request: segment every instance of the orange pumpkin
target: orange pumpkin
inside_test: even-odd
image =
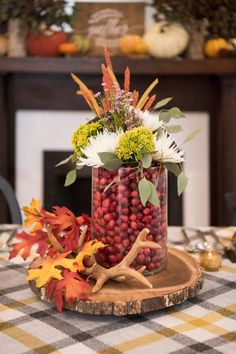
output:
[[[210,39],[207,41],[206,42],[204,47],[204,51],[207,57],[217,57],[220,51],[224,49],[229,50],[230,50],[230,46],[228,42],[223,38],[216,38],[214,39]]]
[[[47,30],[42,33],[38,34],[35,34],[31,33],[27,36],[26,43],[27,51],[30,55],[37,56],[44,56],[46,57],[57,56],[60,54],[59,49],[60,45],[68,41],[68,37],[66,33],[62,31],[57,32],[52,30]]]
[[[60,44],[59,48],[59,52],[62,54],[74,54],[78,53],[79,49],[77,45],[75,43],[71,43],[68,42]]]
[[[148,52],[148,48],[142,37],[138,35],[133,35],[129,34],[131,35],[126,35],[120,38],[120,47],[121,51],[125,54],[142,55],[147,53]]]

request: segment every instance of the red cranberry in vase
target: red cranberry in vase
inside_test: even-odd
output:
[[[109,171],[103,168],[93,168],[92,199],[92,237],[102,241],[106,240],[106,247],[98,252],[97,261],[102,265],[106,267],[111,267],[119,263],[131,248],[139,233],[144,228],[148,228],[150,232],[148,239],[158,243],[163,248],[159,249],[151,250],[149,248],[141,249],[132,265],[136,269],[146,265],[146,274],[153,274],[166,268],[167,259],[167,248],[166,244],[167,236],[167,171],[162,165],[145,169],[145,177],[156,185],[157,190],[160,202],[160,207],[155,207],[149,202],[143,207],[139,197],[137,178],[135,171],[127,167],[122,167],[115,170]],[[105,187],[114,180],[115,178],[117,182],[105,191]]]

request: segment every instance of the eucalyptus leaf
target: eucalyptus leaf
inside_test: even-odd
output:
[[[143,168],[149,168],[151,166],[152,160],[152,155],[150,153],[146,153],[146,155],[145,153],[142,159],[142,164]]]
[[[78,165],[78,163],[76,166],[76,170],[80,170],[85,166],[83,165]]]
[[[159,120],[164,121],[162,122],[168,123],[172,117],[169,111],[161,111],[159,115]]]
[[[115,158],[111,160],[105,164],[103,165],[105,166],[102,166],[108,170],[112,170],[117,168],[121,166],[122,164],[123,166],[123,161],[117,158]]]
[[[57,167],[65,164],[69,162],[69,160],[70,162],[73,155],[71,155],[65,159],[61,161],[57,164],[56,165],[55,167]]]
[[[74,169],[72,170],[67,173],[65,182],[64,186],[66,186],[66,187],[74,183],[76,179],[76,169]]]
[[[143,178],[139,181],[138,186],[139,194],[142,205],[145,206],[151,195],[152,191],[149,181],[145,178]]]
[[[155,106],[154,105],[153,110],[155,110],[164,106],[172,100],[172,97],[168,97],[168,98],[163,99],[157,102]]]
[[[148,200],[148,201],[156,207],[160,207],[160,201],[158,195],[157,190],[155,186],[152,182],[149,181],[149,183],[151,190],[151,194]]]
[[[183,142],[182,145],[189,142],[195,138],[198,133],[203,129],[201,128],[199,128],[197,129],[187,136]]]
[[[185,117],[184,113],[177,107],[174,107],[169,110],[171,117],[176,119],[183,118]]]
[[[169,172],[170,172],[176,176],[177,178],[181,172],[181,169],[178,164],[167,162],[166,161],[165,165]]]
[[[171,134],[176,133],[183,131],[183,129],[181,125],[168,125],[170,126],[165,126],[165,130],[166,129],[168,133],[173,133]]]
[[[100,152],[102,153],[98,153],[100,159],[104,164],[104,166],[103,167],[109,170],[111,170],[115,169],[119,167],[123,164],[123,161],[119,159],[115,156],[115,154],[108,152]]]
[[[180,196],[183,192],[187,184],[187,182],[188,180],[183,171],[179,174],[179,175],[177,179],[177,184],[178,196]]]
[[[76,153],[75,153],[71,155],[71,162],[74,163],[78,160],[78,157]]]
[[[110,152],[102,152],[98,153],[98,154],[101,161],[102,162],[105,164],[109,162],[113,159],[116,158],[115,154]]]

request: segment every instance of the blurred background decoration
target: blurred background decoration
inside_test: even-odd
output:
[[[236,0],[200,0],[196,1],[182,0],[153,0],[153,6],[156,11],[154,16],[156,21],[160,21],[164,19],[171,22],[178,22],[185,26],[185,27],[191,35],[189,55],[191,57],[201,58],[204,54],[209,57],[213,57],[223,55],[231,55],[235,48],[232,44],[236,36]]]
[[[140,38],[135,37],[131,38],[133,50],[130,49],[130,39],[125,38],[120,48],[120,39],[129,35],[142,36],[144,31],[144,1],[135,1],[124,2],[118,1],[80,1],[75,3],[75,9],[73,25],[73,29],[75,33],[86,37],[91,41],[91,55],[103,55],[103,48],[106,47],[112,55],[120,55],[124,51],[129,54],[143,54],[144,46]]]
[[[54,25],[63,30],[63,26],[71,22],[71,15],[66,13],[65,9],[67,2],[63,0],[53,1],[55,0],[0,0],[0,23],[7,23],[8,45],[8,56],[21,57],[26,55],[26,47],[30,55],[31,54],[36,55],[51,56],[59,54],[58,48],[60,43],[67,41],[67,37],[64,32],[59,30],[55,31],[50,28]]]
[[[201,0],[197,1],[189,0],[120,0],[81,1],[71,0],[0,0],[0,25],[5,25],[8,34],[0,34],[0,55],[5,55],[18,57],[27,55],[52,56],[64,55],[69,56],[83,55],[100,56],[105,45],[112,55],[120,55],[140,57],[149,56],[160,58],[185,57],[193,59],[202,59],[206,57],[236,56],[236,0]]]

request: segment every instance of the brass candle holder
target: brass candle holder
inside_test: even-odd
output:
[[[216,271],[220,269],[221,268],[222,258],[222,254],[218,251],[215,249],[207,249],[199,254],[200,265],[205,269],[209,271]]]
[[[205,270],[210,271],[217,271],[221,268],[222,262],[222,250],[217,248],[215,245],[210,244],[207,242],[199,242],[196,246],[199,252],[200,250],[199,256],[199,260],[200,264]]]

